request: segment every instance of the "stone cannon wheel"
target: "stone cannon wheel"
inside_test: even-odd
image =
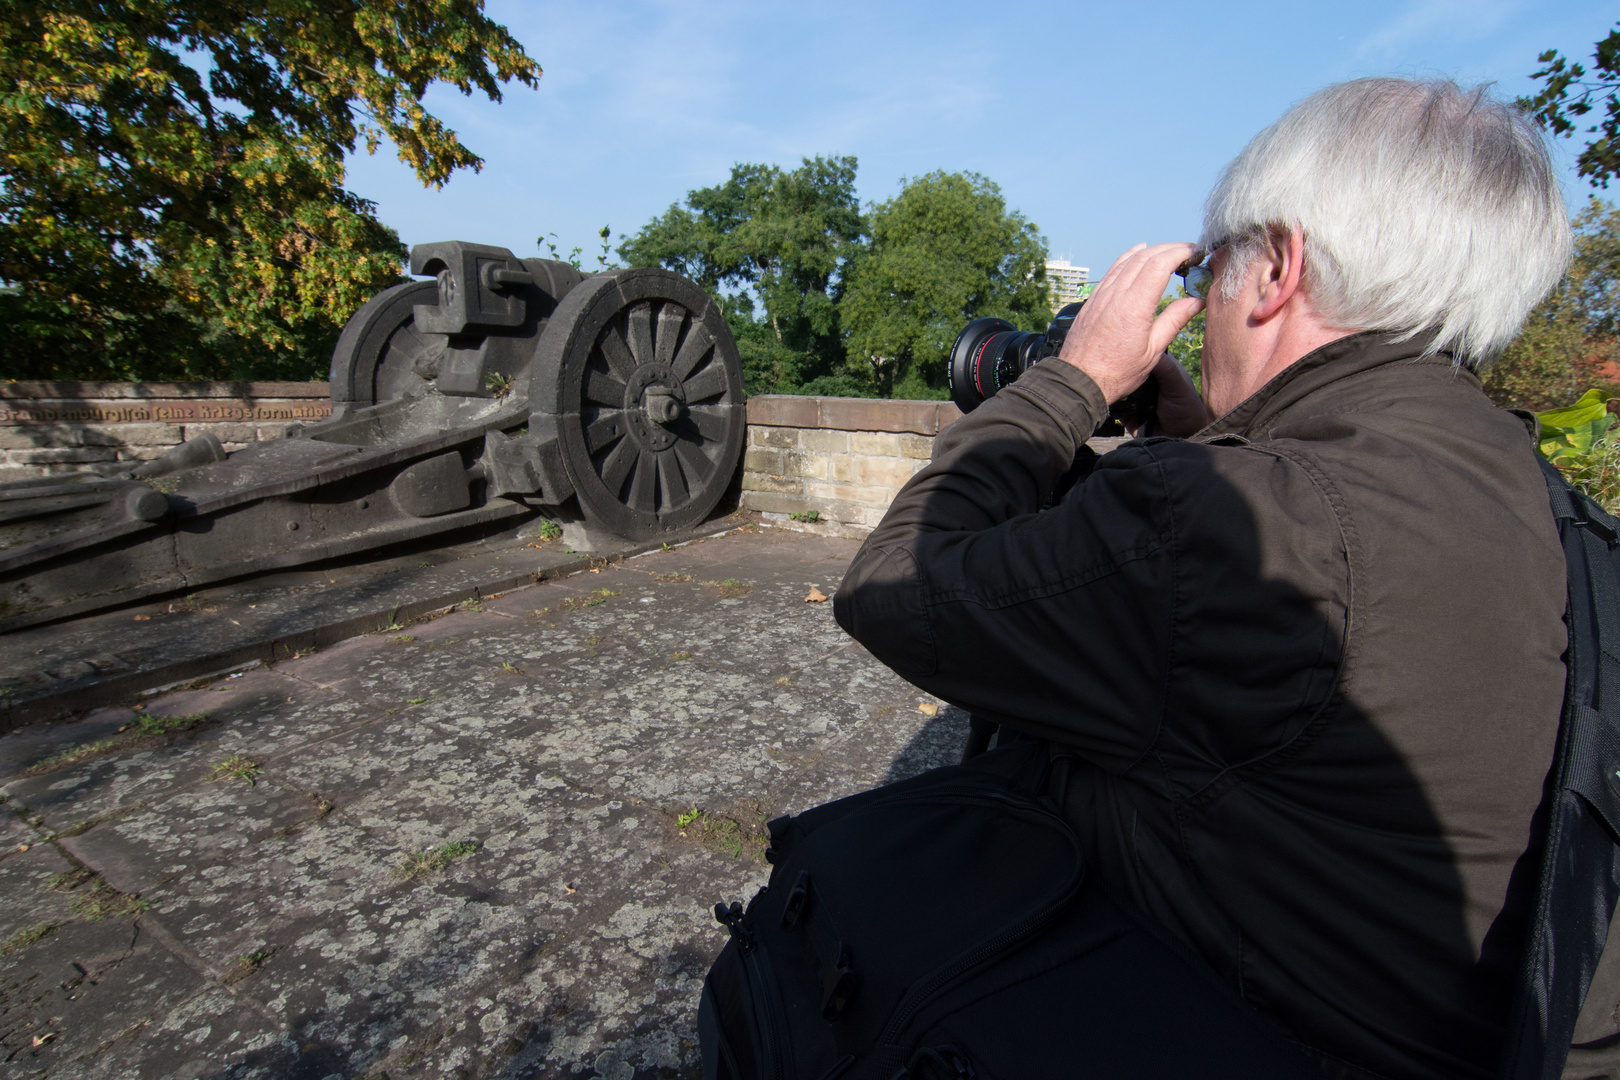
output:
[[[334,351],[330,371],[331,396],[336,414],[389,401],[423,390],[435,373],[444,347],[444,338],[420,333],[413,324],[413,306],[437,303],[438,285],[436,281],[414,281],[386,288],[362,306],[344,327]]]
[[[719,307],[694,282],[662,269],[636,268],[589,276],[562,300],[537,345],[530,375],[531,427],[556,432],[564,464],[588,519],[626,538],[643,539],[696,526],[714,510],[734,476],[745,440],[746,410],[741,365],[735,343]]]

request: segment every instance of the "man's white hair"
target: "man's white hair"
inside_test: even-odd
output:
[[[1466,92],[1450,81],[1370,78],[1330,86],[1308,97],[1253,139],[1222,175],[1206,203],[1203,244],[1230,243],[1221,289],[1233,299],[1268,229],[1299,230],[1304,238],[1303,289],[1314,308],[1331,324],[1350,330],[1389,329],[1396,341],[1436,330],[1427,352],[1447,352],[1474,369],[1489,363],[1513,340],[1530,309],[1556,285],[1568,266],[1572,242],[1567,213],[1541,132],[1522,110],[1489,97],[1484,86]]]

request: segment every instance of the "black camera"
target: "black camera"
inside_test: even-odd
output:
[[[1003,319],[988,317],[972,320],[960,333],[951,349],[948,372],[951,401],[966,415],[1041,360],[1058,354],[1068,331],[1085,300],[1061,307],[1043,334],[1019,330]],[[1157,413],[1158,383],[1151,376],[1139,389],[1115,404],[1096,435],[1122,435],[1140,428]]]

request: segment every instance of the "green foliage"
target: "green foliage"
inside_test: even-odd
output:
[[[1192,378],[1195,387],[1202,393],[1201,370],[1205,323],[1205,313],[1201,310],[1183,328],[1167,349]],[[1158,302],[1157,311],[1162,313],[1172,301],[1187,296],[1185,289],[1178,287],[1176,297],[1164,297]]]
[[[1566,278],[1529,314],[1519,336],[1483,376],[1486,392],[1500,406],[1546,410],[1576,397],[1580,385],[1603,381],[1603,369],[1617,357],[1616,334],[1620,327],[1620,212],[1612,204],[1593,198],[1573,221],[1575,240],[1574,257]]]
[[[873,207],[869,217],[870,242],[852,259],[840,311],[847,333],[850,375],[875,385],[882,396],[941,398],[946,397],[948,349],[963,326],[974,317],[997,316],[1023,329],[1043,330],[1051,318],[1045,270],[1046,244],[1034,225],[1008,209],[997,185],[981,175],[934,172],[905,183],[896,198]]]
[[[705,812],[694,805],[691,809],[678,813],[676,817],[676,823],[679,828],[683,829],[687,828],[697,822]]]
[[[1616,428],[1616,418],[1609,410],[1610,397],[1601,390],[1591,389],[1570,406],[1536,414],[1541,426],[1539,449],[1547,459],[1561,470],[1571,483],[1583,489],[1611,513],[1620,512],[1620,429]]]
[[[1593,388],[1570,406],[1537,414],[1540,425],[1540,451],[1552,464],[1559,465],[1589,456],[1614,425],[1616,419],[1607,409],[1607,395]]]
[[[567,257],[561,256],[555,242],[557,238],[555,233],[546,233],[537,238],[536,245],[547,249],[551,259],[568,263],[576,269],[583,270],[582,260],[583,248],[577,245],[569,250]],[[596,258],[597,266],[590,272],[600,272],[618,268],[618,264],[610,261],[611,251],[610,241],[612,234],[610,226],[605,225],[597,233],[602,248]]]
[[[399,279],[404,252],[396,234],[376,220],[373,205],[345,190],[344,158],[362,142],[373,152],[386,137],[423,183],[440,187],[457,167],[479,168],[481,161],[420,104],[432,82],[500,99],[500,83],[514,79],[532,87],[541,72],[505,29],[484,17],[479,0],[398,0],[390,4],[319,4],[290,0],[247,6],[223,0],[16,0],[0,26],[0,277],[12,287],[0,299],[0,371],[11,377],[99,378],[304,377],[319,373],[342,322],[373,293]]]
[[[722,298],[723,309],[740,348],[749,393],[790,392],[821,375],[833,375],[842,367],[843,351],[838,309],[839,278],[846,258],[863,233],[863,221],[853,187],[857,165],[855,157],[815,158],[790,171],[773,165],[737,164],[725,184],[689,192],[684,206],[676,204],[619,247],[620,256],[631,266],[662,266],[686,276]],[[755,296],[764,311],[756,319]]]
[[[1570,63],[1556,50],[1547,50],[1539,55],[1538,62],[1546,66],[1531,75],[1533,80],[1546,80],[1545,88],[1533,98],[1520,98],[1518,104],[1556,135],[1568,137],[1580,127],[1578,119],[1592,113],[1595,107],[1601,108],[1600,119],[1585,129],[1593,137],[1578,158],[1579,175],[1589,177],[1592,185],[1607,188],[1609,179],[1620,173],[1620,71],[1620,28],[1596,43],[1593,60],[1595,79],[1586,81],[1586,68],[1578,63]]]

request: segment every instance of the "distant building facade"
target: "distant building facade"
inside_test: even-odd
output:
[[[1054,312],[1089,295],[1089,268],[1074,266],[1067,260],[1047,260],[1045,265],[1051,288],[1051,304]]]

